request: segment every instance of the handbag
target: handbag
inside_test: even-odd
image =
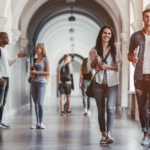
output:
[[[91,81],[91,82],[86,91],[86,95],[89,97],[90,97],[94,98],[93,87],[93,85],[94,79],[96,75],[96,74],[101,70],[97,71],[92,80]],[[110,49],[106,56],[104,60],[102,61],[105,63],[107,58],[110,53]]]
[[[29,84],[30,83],[31,83],[32,78],[30,76],[28,79]],[[37,59],[38,58],[34,58],[33,61],[33,65],[34,65]],[[32,66],[31,69],[32,71]]]

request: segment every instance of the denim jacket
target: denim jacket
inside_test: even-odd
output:
[[[112,57],[110,53],[107,59],[107,64],[110,65],[116,65],[118,66],[118,70],[117,71],[111,70],[107,69],[109,70],[106,70],[107,77],[107,81],[108,87],[114,86],[119,84],[120,83],[119,80],[119,73],[122,69],[122,58],[120,50],[116,47],[116,63],[114,63]],[[104,70],[102,70],[98,72],[95,78],[95,81],[100,84],[102,84],[103,79],[104,75]],[[87,68],[91,71],[95,69],[91,68],[91,63],[92,61],[89,54],[87,66]],[[110,49],[110,47],[108,47],[108,52]],[[91,51],[95,50],[95,48],[91,48],[93,49]]]
[[[143,30],[140,30],[140,31],[133,33],[130,40],[129,51],[128,55],[132,55],[132,54],[136,47],[140,46],[140,48],[138,58],[138,62],[137,62],[134,74],[134,80],[143,80],[143,62],[144,58],[145,46],[145,36]]]

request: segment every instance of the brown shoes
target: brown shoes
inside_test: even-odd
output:
[[[102,140],[101,138],[100,144],[106,144],[107,142],[107,137],[102,136]]]

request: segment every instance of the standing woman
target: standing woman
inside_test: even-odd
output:
[[[90,112],[91,102],[91,98],[86,95],[86,92],[87,88],[89,85],[91,81],[92,77],[92,72],[87,68],[88,58],[85,58],[83,61],[82,65],[81,66],[80,72],[79,87],[81,91],[82,89],[83,102],[84,112],[84,116],[88,115],[86,114],[90,115],[91,114]]]
[[[31,92],[33,99],[33,100],[35,104],[35,110],[37,122],[36,126],[32,126],[31,128],[38,128],[45,129],[45,127],[43,123],[43,105],[46,92],[46,82],[48,82],[50,71],[49,61],[48,58],[46,46],[42,43],[38,43],[35,50],[36,53],[38,58],[37,59],[33,67],[34,69],[35,70],[31,70],[30,75],[31,79],[32,77],[31,86]]]
[[[122,67],[122,60],[120,51],[115,45],[115,39],[113,31],[109,26],[103,26],[100,31],[96,41],[96,46],[90,51],[92,51],[96,50],[97,54],[98,54],[92,62],[89,55],[88,67],[89,71],[94,69],[96,64],[98,63],[100,71],[97,73],[94,79],[93,85],[93,89],[94,97],[95,97],[98,110],[98,120],[100,128],[100,130],[102,134],[102,138],[100,142],[102,144],[109,144],[114,142],[114,140],[111,136],[112,128],[113,128],[114,114],[114,108],[116,103],[118,90],[119,78],[119,72],[121,71]],[[107,112],[107,123],[105,120],[105,95],[107,98],[106,106]],[[108,53],[108,56],[105,62],[102,62],[105,58]]]

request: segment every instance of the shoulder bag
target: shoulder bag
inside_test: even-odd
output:
[[[93,85],[94,79],[96,75],[100,70],[96,72],[92,80],[91,81],[91,82],[87,89],[86,94],[89,98],[90,97],[94,98],[93,87]],[[106,56],[104,60],[102,61],[105,63],[107,58],[110,53],[110,49]]]

